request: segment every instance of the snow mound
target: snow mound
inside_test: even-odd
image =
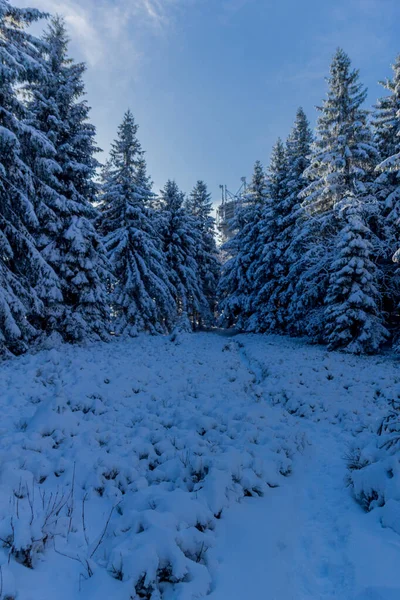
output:
[[[133,340],[41,352],[33,356],[23,356],[2,367],[0,382],[3,390],[0,447],[0,534],[3,547],[3,577],[10,589],[17,588],[20,600],[29,599],[31,573],[42,573],[41,591],[49,585],[44,573],[59,569],[68,576],[69,599],[81,590],[87,599],[96,598],[99,587],[109,589],[108,598],[186,599],[204,597],[211,589],[209,549],[214,545],[218,521],[227,507],[247,496],[259,497],[274,491],[292,471],[294,455],[304,447],[304,437],[291,430],[291,417],[259,400],[254,375],[242,358],[240,345],[209,334],[180,336],[180,345],[172,344],[169,338],[141,336]],[[43,593],[43,600],[50,598],[53,592]]]
[[[376,432],[365,436],[362,444],[354,449],[350,458],[348,465],[350,471],[349,480],[354,496],[367,512],[379,508],[382,526],[391,528],[400,534],[400,403],[397,399],[392,401],[390,411],[383,419]]]

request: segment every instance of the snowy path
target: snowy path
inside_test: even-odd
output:
[[[209,600],[243,600],[247,598],[263,600],[325,600],[337,598],[343,600],[400,600],[400,537],[388,529],[384,529],[372,514],[366,514],[353,500],[346,485],[345,451],[354,441],[353,433],[342,429],[335,424],[301,418],[296,424],[307,436],[308,445],[301,457],[296,458],[293,474],[285,486],[272,490],[271,494],[260,500],[246,499],[231,509],[223,522],[222,534],[213,553],[220,566],[215,575],[215,586]],[[253,371],[260,372],[260,360],[253,362],[247,351],[246,340],[241,336],[242,354],[247,365],[253,365]],[[280,363],[280,357],[275,355],[273,362]],[[299,364],[299,370],[304,370],[304,365]]]
[[[210,600],[400,600],[400,536],[382,527],[375,513],[365,514],[354,501],[346,484],[345,454],[363,430],[375,430],[389,399],[399,392],[398,365],[388,357],[358,358],[328,353],[322,348],[306,346],[300,341],[260,336],[227,336],[202,333],[182,336],[175,345],[166,338],[141,338],[85,348],[62,348],[9,362],[0,369],[2,423],[0,433],[0,536],[6,540],[11,507],[18,501],[19,545],[40,537],[43,515],[40,502],[34,505],[34,526],[30,532],[31,509],[23,489],[36,490],[35,499],[60,489],[69,498],[66,515],[49,534],[53,540],[36,549],[34,570],[9,559],[9,548],[0,548],[0,564],[6,593],[18,595],[18,600],[65,600],[137,600],[144,597],[160,600],[193,600],[204,596],[211,586]],[[111,509],[118,504],[97,551],[91,556]],[[83,528],[82,506],[86,501],[86,524]],[[90,574],[85,566],[86,557],[91,559]]]
[[[297,471],[286,486],[277,489],[267,498],[260,500],[248,499],[231,509],[223,524],[223,532],[214,553],[222,563],[216,575],[215,589],[209,600],[243,600],[247,598],[275,600],[315,600],[319,599],[364,600],[398,600],[400,596],[400,541],[397,535],[389,530],[383,530],[381,526],[354,503],[343,483],[345,469],[340,455],[341,447],[328,433],[324,438],[324,450],[313,445],[304,453],[302,466],[296,465]]]

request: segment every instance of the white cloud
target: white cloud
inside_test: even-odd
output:
[[[142,0],[139,4],[139,8],[144,10],[151,21],[158,26],[163,26],[167,20],[165,8],[161,4],[158,0]]]
[[[252,2],[254,1],[252,0],[225,0],[223,4],[223,9],[229,13],[235,13],[239,11],[247,5]]]
[[[34,0],[14,0],[15,4],[22,6],[27,6],[33,4],[38,8],[53,14],[60,14],[64,16],[69,29],[73,45],[77,46],[84,59],[92,66],[96,65],[104,59],[111,62],[125,52],[129,52],[131,63],[132,57],[138,61],[140,54],[139,41],[144,33],[154,35],[166,32],[172,24],[176,9],[188,3],[188,0],[83,0]]]

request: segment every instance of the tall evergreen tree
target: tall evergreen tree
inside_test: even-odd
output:
[[[47,79],[27,86],[30,97],[31,124],[45,134],[55,150],[49,160],[37,162],[33,167],[42,180],[36,188],[36,200],[39,224],[36,242],[44,258],[58,276],[62,298],[43,298],[46,309],[43,321],[43,329],[48,332],[57,331],[67,341],[107,338],[109,312],[107,304],[106,286],[108,278],[108,267],[104,250],[92,222],[97,213],[94,207],[97,191],[94,178],[98,164],[95,155],[98,150],[95,141],[95,128],[89,121],[89,107],[83,97],[85,92],[83,78],[86,67],[81,63],[76,64],[68,56],[68,38],[63,20],[59,17],[52,19],[45,34],[42,54],[47,70]]]
[[[398,56],[393,66],[393,77],[381,83],[389,94],[379,99],[377,103],[373,122],[376,142],[380,153],[380,163],[377,168],[376,192],[378,199],[378,217],[373,225],[380,242],[376,256],[376,260],[383,275],[383,307],[391,319],[398,310],[398,305],[400,293],[400,270],[397,263],[398,256],[396,252],[400,243],[400,56]]]
[[[39,160],[50,159],[54,151],[46,137],[28,123],[29,112],[18,91],[28,82],[45,82],[46,70],[41,59],[42,42],[25,30],[43,16],[38,10],[14,8],[6,0],[0,0],[0,351],[3,355],[8,352],[17,353],[26,350],[28,343],[38,334],[35,323],[43,314],[43,304],[40,297],[59,298],[60,294],[56,275],[37,250],[31,232],[40,225],[35,208],[35,176],[30,164],[25,161],[30,154]]]
[[[398,155],[400,151],[400,54],[392,65],[393,73],[393,77],[380,83],[389,93],[378,100],[374,117],[374,126],[377,145],[382,161],[378,168],[383,169],[395,167],[394,171],[388,171],[397,174]],[[395,205],[398,200],[398,196],[394,196],[393,202],[389,202],[389,209]],[[397,178],[387,183],[394,185],[398,184]],[[393,194],[393,188],[388,191]]]
[[[378,155],[367,121],[367,111],[361,108],[366,96],[366,90],[359,81],[358,71],[352,69],[349,57],[339,48],[332,61],[328,95],[321,108],[317,126],[317,137],[313,147],[311,163],[305,173],[310,183],[303,193],[304,203],[308,218],[304,219],[300,236],[304,251],[296,268],[300,274],[293,301],[295,318],[297,318],[303,331],[319,339],[324,339],[326,334],[324,330],[325,315],[333,316],[328,303],[324,308],[324,300],[337,268],[337,257],[334,251],[336,237],[342,229],[343,212],[339,209],[346,198],[352,197],[358,205],[362,204],[365,212],[376,200],[371,195],[374,169]],[[365,350],[369,351],[369,341],[365,340],[357,324],[349,312],[347,328],[351,338],[354,330],[359,337],[352,340],[360,349],[365,343]],[[361,303],[369,296],[370,278],[360,279],[360,285],[366,284],[365,295],[358,294],[358,315],[364,310],[368,314],[369,306]],[[354,217],[347,225],[358,226],[358,221]],[[343,340],[348,339],[342,331]],[[332,323],[327,330],[332,331]]]
[[[267,174],[268,201],[264,204],[260,222],[257,226],[260,232],[256,247],[253,252],[255,259],[253,268],[254,272],[252,290],[252,298],[251,303],[253,315],[247,327],[252,331],[266,331],[276,328],[275,306],[271,299],[275,292],[278,281],[282,273],[282,249],[280,245],[280,237],[283,230],[286,213],[287,191],[287,161],[285,147],[279,138],[273,148],[270,163]]]
[[[203,293],[208,302],[209,308],[209,316],[207,324],[211,324],[214,319],[214,315],[216,307],[216,292],[219,278],[220,266],[215,236],[215,220],[212,215],[212,206],[211,195],[208,191],[206,185],[203,181],[199,180],[193,189],[186,202],[188,212],[194,217],[199,234],[200,243],[197,249],[196,256]]]
[[[218,289],[219,309],[221,316],[220,323],[228,327],[235,326],[239,329],[243,330],[248,328],[251,315],[251,304],[254,282],[254,271],[260,251],[262,217],[267,199],[267,190],[266,179],[263,167],[260,161],[256,161],[251,183],[246,193],[242,206],[238,206],[232,227],[236,233],[234,237],[226,242],[222,249],[228,256],[228,260],[222,265],[221,276]]]
[[[287,171],[285,197],[280,210],[281,217],[280,224],[280,231],[278,239],[279,255],[279,273],[274,290],[270,297],[271,311],[274,315],[274,325],[276,329],[286,332],[290,331],[293,326],[290,319],[289,307],[297,282],[297,273],[292,272],[292,266],[301,258],[302,246],[299,242],[298,229],[301,224],[301,217],[302,213],[300,195],[307,184],[303,176],[304,172],[309,166],[309,158],[313,136],[308,120],[301,106],[297,112],[294,125],[286,143],[286,153]]]
[[[387,336],[387,332],[382,323],[382,317],[379,313],[379,292],[377,285],[376,267],[371,259],[372,251],[370,239],[372,234],[362,218],[362,207],[352,195],[338,203],[337,208],[341,214],[341,228],[335,241],[336,252],[335,257],[330,269],[330,278],[326,301],[326,314],[325,333],[330,349],[340,348],[346,351],[357,354],[374,352],[378,350],[382,342]]]
[[[209,308],[207,300],[203,293],[202,284],[199,268],[196,258],[197,250],[201,243],[201,239],[194,218],[184,208],[185,199],[184,195],[179,189],[175,181],[168,180],[160,196],[161,216],[161,228],[163,239],[163,251],[167,260],[168,275],[174,289],[174,298],[179,316],[186,314],[195,328],[199,321],[206,321],[209,317]]]
[[[167,264],[162,251],[161,241],[153,224],[153,212],[150,206],[153,197],[150,180],[146,172],[146,165],[137,135],[138,126],[135,122],[131,112],[127,111],[119,128],[117,138],[112,145],[109,161],[103,173],[101,212],[101,230],[105,236],[105,244],[116,280],[112,288],[112,306],[115,317],[114,327],[117,332],[135,335],[145,330],[153,334],[166,332],[172,325],[175,317],[175,306],[172,294],[172,287],[167,274]]]

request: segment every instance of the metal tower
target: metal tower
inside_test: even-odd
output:
[[[226,185],[220,185],[222,200],[216,211],[216,219],[217,227],[220,233],[222,242],[223,243],[228,240],[235,234],[232,225],[232,221],[237,211],[244,203],[247,189],[246,177],[241,177],[241,185],[237,192],[233,193],[229,191]]]

